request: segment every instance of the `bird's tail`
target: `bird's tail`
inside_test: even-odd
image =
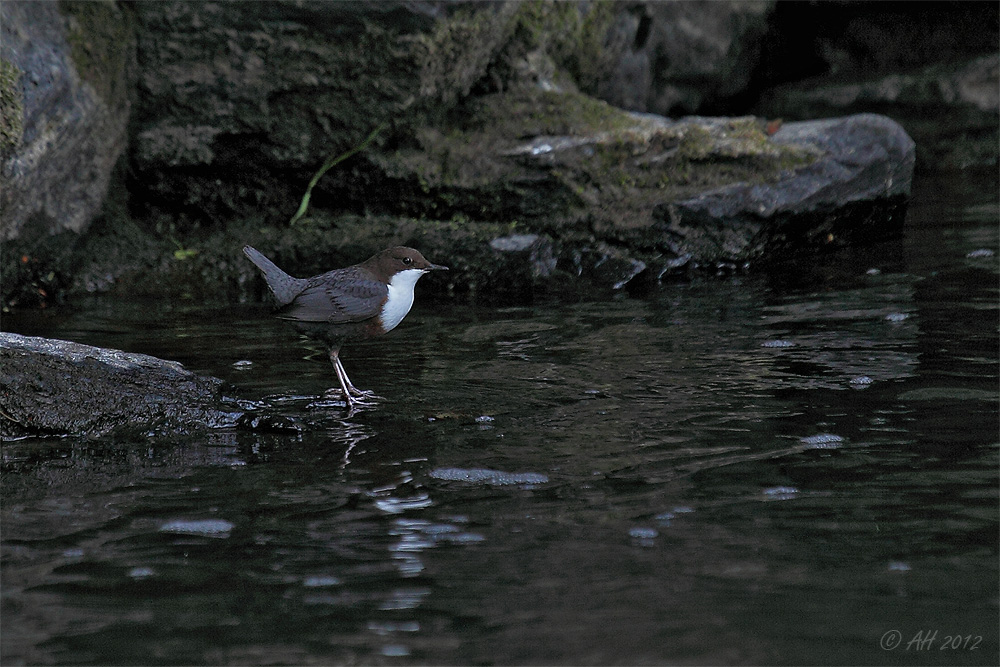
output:
[[[268,286],[274,295],[279,306],[287,305],[300,293],[304,286],[305,280],[292,277],[277,266],[265,256],[250,245],[246,245],[243,249],[244,254],[261,270]]]

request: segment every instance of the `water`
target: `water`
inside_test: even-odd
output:
[[[39,439],[3,443],[2,664],[527,664],[996,664],[998,659],[998,212],[995,182],[969,177],[918,181],[903,240],[788,266],[784,273],[666,285],[651,295],[501,309],[420,301],[398,330],[378,342],[345,347],[342,358],[355,383],[383,397],[351,416],[321,394],[336,381],[328,362],[258,306],[200,308],[190,305],[93,303],[77,311],[6,316],[4,329],[160,355],[232,382],[232,394],[265,403],[271,430],[217,430],[195,437],[130,440]]]

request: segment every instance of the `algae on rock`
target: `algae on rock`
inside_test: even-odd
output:
[[[24,121],[23,94],[20,80],[23,73],[16,65],[0,57],[0,155],[5,155],[10,150],[19,146],[22,140],[24,129],[23,125]]]
[[[558,92],[523,86],[470,99],[456,111],[454,122],[447,127],[424,127],[416,134],[416,145],[368,157],[395,196],[384,199],[382,212],[389,214],[508,222],[516,219],[528,231],[575,237],[591,235],[624,242],[638,240],[635,235],[655,223],[651,212],[658,204],[737,182],[766,182],[776,180],[782,172],[813,162],[818,154],[803,147],[771,143],[762,123],[753,118],[717,119],[692,117],[675,121],[653,115],[625,112],[574,90]]]

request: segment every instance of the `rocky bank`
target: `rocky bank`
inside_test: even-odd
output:
[[[948,3],[618,2],[101,2],[36,3],[13,0],[1,5],[0,102],[2,106],[3,300],[5,308],[53,304],[79,291],[180,298],[255,299],[261,288],[238,248],[252,242],[301,275],[362,259],[386,243],[410,243],[458,269],[427,289],[472,298],[528,299],[538,290],[580,285],[618,288],[691,273],[767,265],[775,259],[898,233],[914,168],[997,168],[997,7],[987,3]],[[318,179],[305,217],[289,224],[311,178],[333,157],[352,154]],[[951,118],[936,140],[926,116]]]

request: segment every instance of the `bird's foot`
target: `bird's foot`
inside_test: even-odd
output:
[[[373,390],[362,390],[357,388],[352,385],[348,385],[348,392],[352,397],[362,399],[375,399],[380,398]]]
[[[359,406],[374,406],[384,399],[373,391],[365,390],[352,395],[349,401],[351,404]]]
[[[342,388],[338,387],[328,389],[324,394],[324,398],[338,398],[344,401],[350,409],[356,406],[369,406],[374,405],[382,398],[374,392],[369,390],[360,390],[352,386],[345,392]]]

